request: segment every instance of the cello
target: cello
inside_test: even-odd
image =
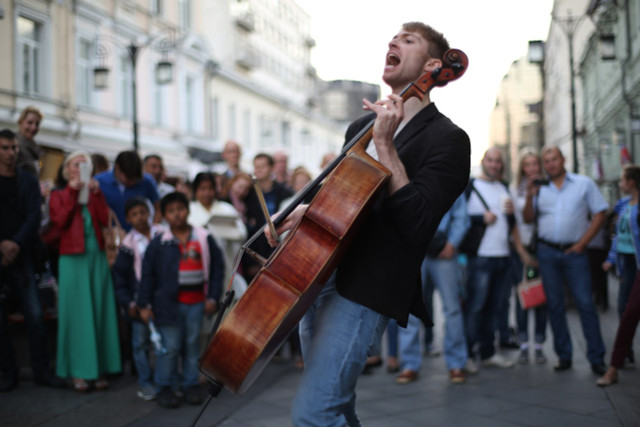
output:
[[[244,294],[220,324],[215,325],[212,337],[200,360],[200,371],[218,388],[224,387],[241,396],[256,379],[310,306],[335,268],[378,194],[391,175],[387,169],[368,155],[365,150],[372,137],[374,120],[373,120],[347,144],[340,155],[311,183],[295,199],[274,221],[277,226],[304,200],[308,193],[322,183],[321,187],[309,205],[302,218],[268,259],[263,259],[261,268]],[[420,99],[435,86],[443,86],[463,75],[468,65],[467,56],[459,50],[451,49],[444,54],[441,67],[427,73],[408,86],[400,95],[404,101],[414,96]]]

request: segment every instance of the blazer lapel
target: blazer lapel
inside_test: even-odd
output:
[[[438,112],[438,110],[433,102],[426,106],[421,110],[410,120],[396,137],[394,143],[397,151],[399,152],[402,148],[412,137],[415,133],[421,131],[429,120],[430,121]]]

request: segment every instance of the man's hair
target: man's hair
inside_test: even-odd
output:
[[[140,157],[136,151],[131,150],[129,151],[124,151],[120,152],[116,158],[115,163],[121,173],[123,173],[127,178],[132,180],[139,181],[142,177],[142,163]]]
[[[402,25],[403,30],[420,34],[428,43],[428,53],[431,58],[439,59],[443,59],[444,53],[450,48],[449,44],[444,35],[431,27],[421,22],[407,22]]]
[[[8,140],[15,140],[16,138],[16,133],[14,132],[9,129],[2,129],[0,132],[0,138]]]
[[[626,179],[634,181],[636,189],[640,190],[640,166],[633,164],[626,164],[623,169],[623,175]]]
[[[33,106],[26,106],[22,111],[17,122],[19,124],[23,122],[26,118],[28,114],[36,114],[41,122],[43,118],[43,115],[39,109]]]
[[[268,162],[271,167],[273,167],[275,163],[274,164],[274,160],[272,156],[266,153],[259,153],[254,156],[254,161],[260,158],[264,158],[267,159]]]
[[[564,156],[560,148],[556,145],[546,145],[544,146],[543,146],[540,153],[541,157],[552,151],[557,151],[562,158],[564,158]]]
[[[165,215],[165,211],[169,204],[178,203],[182,203],[189,211],[189,202],[186,195],[181,192],[176,191],[166,195],[161,199],[160,203],[160,207],[162,215]]]
[[[124,208],[124,212],[126,217],[131,209],[132,210],[134,207],[143,206],[149,213],[149,207],[147,203],[147,199],[141,196],[134,196],[129,198],[125,201]]]
[[[162,162],[162,158],[157,154],[150,154],[146,156],[145,156],[143,160],[143,163],[146,164],[148,160],[155,159],[161,162]]]
[[[105,171],[109,169],[109,161],[105,155],[100,153],[94,153],[92,154],[91,155],[91,159],[93,166],[94,170],[94,174],[97,171]]]

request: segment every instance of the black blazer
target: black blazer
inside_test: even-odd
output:
[[[344,297],[397,320],[401,326],[406,326],[409,312],[430,323],[423,301],[420,277],[420,267],[428,245],[443,216],[467,185],[470,171],[470,142],[467,134],[438,111],[433,102],[422,109],[401,131],[395,138],[395,146],[411,182],[389,197],[384,188],[337,268],[337,291]],[[368,123],[376,117],[373,113],[357,120],[349,126],[346,136],[347,143]]]

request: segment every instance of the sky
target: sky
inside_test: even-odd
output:
[[[323,80],[359,80],[380,85],[383,98],[390,92],[381,79],[388,42],[397,33],[404,22],[420,21],[430,25],[445,35],[451,47],[464,51],[470,60],[468,70],[460,79],[449,83],[446,87],[432,89],[431,98],[440,110],[468,133],[472,144],[472,165],[477,165],[488,143],[488,123],[500,83],[513,61],[527,56],[528,40],[545,40],[549,30],[553,0],[460,0],[452,1],[406,0],[381,1],[377,0],[297,0],[298,4],[311,15],[311,34],[317,43],[312,52],[312,63]]]

